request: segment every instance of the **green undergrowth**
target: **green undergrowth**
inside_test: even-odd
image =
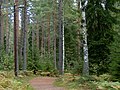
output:
[[[35,71],[20,71],[18,77],[16,77],[14,76],[14,72],[12,71],[0,71],[0,90],[35,90],[30,86],[29,82],[30,80],[36,77],[43,76],[55,77],[59,75],[58,74],[57,71],[45,72],[44,72],[40,70],[36,70],[38,71],[33,72]]]
[[[64,87],[68,90],[120,90],[120,82],[114,82],[111,80],[112,78],[111,76],[106,74],[98,76],[95,76],[83,77],[79,75],[78,77],[78,75],[74,76],[72,74],[68,73],[63,76],[60,76],[56,81],[54,84],[57,86]]]
[[[30,71],[24,71],[26,72],[20,71],[20,77],[21,75],[24,76],[45,76],[54,77],[58,77],[59,75],[57,70],[46,71],[38,70],[34,70]]]
[[[8,71],[10,72],[4,71],[0,71],[0,90],[33,90],[33,89],[28,82],[28,81],[34,77],[35,76],[28,76],[22,75],[18,75],[18,77],[15,77],[13,71]]]

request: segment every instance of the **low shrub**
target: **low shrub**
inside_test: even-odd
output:
[[[72,77],[73,79],[73,75],[72,74],[68,74],[68,73],[58,79],[57,81],[56,79],[56,85],[59,86],[63,86],[68,88],[68,90],[120,90],[120,82],[115,82],[111,81],[111,75],[107,74],[100,75],[99,77],[94,75],[88,77],[78,76],[75,77],[73,81]]]
[[[0,90],[32,90],[32,89],[28,83],[24,83],[20,81],[17,80],[12,73],[13,72],[0,72]],[[23,76],[23,78],[24,78],[24,77]]]

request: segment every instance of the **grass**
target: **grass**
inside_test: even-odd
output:
[[[29,81],[35,77],[36,76],[26,76],[24,77],[17,77],[16,79],[17,81],[22,83],[22,84],[26,86],[25,90],[34,90],[29,83]]]
[[[24,75],[25,76],[21,75],[17,76],[19,77],[15,77],[13,71],[8,71],[10,72],[4,71],[0,71],[0,90],[32,90],[34,89],[30,86],[29,81],[30,80],[35,76],[26,76]]]
[[[111,76],[107,74],[102,75],[98,77],[96,76],[85,77],[79,76],[74,76],[73,78],[73,75],[69,73],[68,75],[68,73],[66,74],[65,75],[58,78],[54,84],[57,86],[64,87],[68,90],[120,90],[120,82],[112,82],[111,80]]]

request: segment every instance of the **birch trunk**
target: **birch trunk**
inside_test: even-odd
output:
[[[83,45],[84,59],[83,70],[83,74],[84,76],[88,76],[89,74],[89,66],[88,55],[88,51],[87,38],[87,34],[86,21],[86,16],[85,9],[87,5],[88,1],[89,0],[82,0],[81,2],[82,16],[82,27],[83,41]]]

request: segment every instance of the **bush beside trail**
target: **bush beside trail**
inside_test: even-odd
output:
[[[104,74],[99,76],[93,75],[92,75],[88,77],[84,77],[79,75],[78,77],[78,75],[74,76],[73,75],[69,73],[65,73],[65,75],[58,78],[55,83],[56,86],[59,86],[67,88],[69,90],[120,90],[120,82],[116,82],[112,81],[112,76],[108,74]]]
[[[27,83],[24,83],[18,79],[20,77],[16,78],[15,77],[13,74],[13,72],[8,72],[2,71],[4,72],[0,72],[0,90],[32,90],[31,86]]]

